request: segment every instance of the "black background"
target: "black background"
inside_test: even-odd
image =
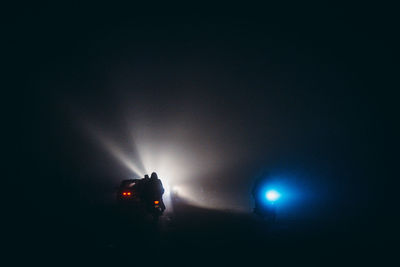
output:
[[[60,221],[52,218],[63,218],[64,210],[79,210],[88,200],[81,195],[111,185],[110,178],[127,175],[127,171],[85,135],[77,122],[83,115],[96,118],[96,122],[113,129],[120,140],[124,138],[123,115],[139,112],[157,125],[183,113],[195,137],[206,136],[227,154],[244,155],[240,165],[216,175],[229,178],[216,185],[208,180],[209,187],[222,187],[228,198],[237,194],[237,184],[251,185],[254,176],[261,170],[271,168],[302,170],[313,173],[309,181],[315,190],[321,190],[321,201],[328,210],[315,209],[325,221],[336,222],[345,233],[359,232],[385,245],[394,238],[395,198],[389,189],[393,181],[395,137],[394,125],[396,120],[393,76],[395,72],[396,22],[390,8],[361,4],[342,5],[298,5],[254,7],[258,12],[234,12],[224,5],[210,9],[194,8],[197,13],[170,6],[147,17],[140,7],[117,7],[97,3],[84,5],[23,5],[11,8],[4,24],[6,76],[4,103],[7,126],[5,142],[10,149],[9,180],[18,182],[9,190],[12,216],[19,220],[17,233],[24,229],[30,235],[45,237],[58,232]],[[128,93],[134,101],[122,104],[121,99]],[[126,114],[122,109],[131,104],[135,107]]]

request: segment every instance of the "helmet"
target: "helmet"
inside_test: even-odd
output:
[[[158,179],[158,177],[156,173],[154,171],[151,175],[151,179]]]

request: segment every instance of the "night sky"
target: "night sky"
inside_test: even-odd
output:
[[[395,120],[391,94],[394,86],[387,77],[395,73],[391,66],[395,20],[378,8],[356,5],[343,7],[319,6],[261,7],[258,14],[216,15],[182,13],[178,16],[167,12],[145,16],[132,7],[117,9],[97,4],[84,6],[24,6],[9,18],[6,26],[11,38],[9,53],[6,57],[9,69],[17,70],[10,75],[10,95],[17,103],[6,107],[12,118],[11,134],[20,141],[13,147],[15,157],[24,167],[13,166],[19,180],[30,182],[29,192],[35,192],[28,206],[39,206],[32,214],[46,213],[48,209],[68,209],[70,213],[88,204],[103,203],[121,180],[141,176],[146,172],[151,172],[163,162],[170,183],[186,187],[197,204],[209,208],[249,211],[252,205],[250,191],[255,178],[268,173],[297,192],[297,199],[284,214],[295,220],[315,220],[342,223],[346,230],[371,228],[378,223],[377,214],[382,212],[381,200],[388,184],[381,176],[391,176],[385,159],[392,147],[390,126]],[[48,199],[61,198],[56,204]]]

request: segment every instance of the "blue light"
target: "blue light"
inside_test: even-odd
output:
[[[273,202],[279,199],[281,195],[275,190],[270,190],[266,192],[265,196],[269,201]]]

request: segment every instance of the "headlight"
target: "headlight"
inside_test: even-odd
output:
[[[273,202],[280,198],[280,196],[279,192],[278,192],[275,190],[271,190],[267,191],[265,196],[269,201]]]

